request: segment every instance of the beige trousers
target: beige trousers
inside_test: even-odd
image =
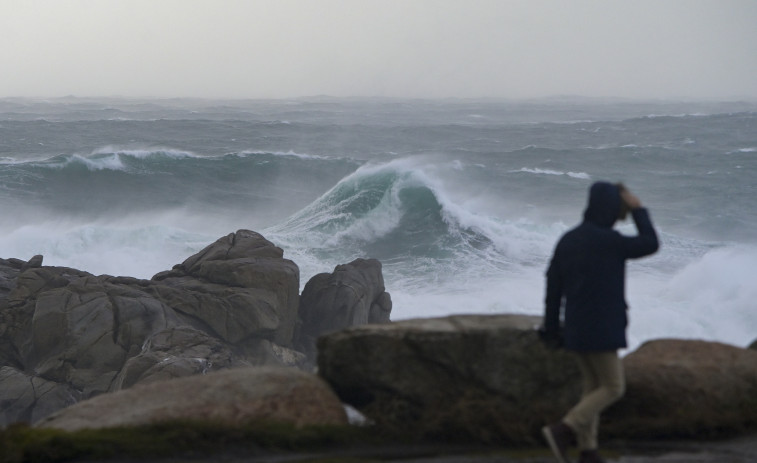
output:
[[[622,362],[615,350],[606,352],[586,352],[576,353],[577,362],[582,374],[583,384],[583,394],[579,403],[573,407],[563,419],[563,422],[576,432],[579,450],[588,450],[597,449],[598,445],[597,439],[600,413],[623,396],[625,392],[625,380]]]

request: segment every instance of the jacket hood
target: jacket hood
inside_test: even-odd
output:
[[[607,182],[596,182],[590,187],[588,205],[584,213],[584,220],[602,227],[612,227],[619,215],[621,205],[621,201],[619,188],[615,185]]]

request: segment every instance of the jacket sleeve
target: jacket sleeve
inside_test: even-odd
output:
[[[631,213],[639,234],[632,237],[623,237],[623,247],[625,258],[638,258],[655,253],[659,248],[659,243],[658,238],[647,209],[643,208],[633,209]]]

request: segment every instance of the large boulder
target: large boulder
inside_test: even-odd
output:
[[[705,438],[757,429],[757,351],[720,343],[691,340],[654,340],[646,343],[623,359],[627,380],[627,391],[625,397],[609,409],[603,417],[602,432],[612,436],[635,437],[692,437]]]
[[[390,295],[385,290],[381,263],[375,259],[357,259],[352,262],[336,266],[333,272],[317,274],[308,281],[302,292],[299,310],[301,324],[296,340],[298,349],[314,360],[316,352],[315,343],[319,336],[352,326],[389,322],[392,305]]]
[[[0,425],[37,418],[79,400],[161,380],[209,373],[218,370],[254,366],[293,366],[309,370],[314,362],[295,347],[295,330],[299,328],[308,337],[310,347],[319,333],[360,323],[388,321],[392,303],[385,289],[379,261],[361,260],[337,268],[323,288],[309,292],[317,302],[315,309],[305,310],[306,320],[299,324],[299,269],[295,263],[283,258],[283,250],[253,231],[239,230],[217,240],[183,262],[149,280],[105,275],[98,276],[71,268],[42,266],[41,255],[26,261],[0,258],[0,367],[9,367],[0,378],[0,402],[3,406]]]
[[[44,379],[69,385],[86,396],[108,391],[113,380],[128,357],[137,354],[145,340],[154,333],[180,321],[174,312],[136,286],[130,286],[63,267],[42,267],[25,271],[19,276],[16,289],[8,296],[8,306],[3,312],[7,328],[5,334],[14,347],[14,363]]]
[[[36,423],[37,427],[61,429],[71,431],[87,428],[105,428],[123,426],[137,426],[169,421],[206,421],[229,425],[237,425],[255,421],[286,422],[296,426],[348,424],[344,408],[338,399],[323,381],[315,375],[291,368],[260,367],[232,369],[214,373],[142,384],[115,393],[102,395],[79,403],[49,416]]]
[[[580,393],[580,376],[576,364],[566,352],[549,350],[541,344],[534,328],[541,322],[541,317],[514,315],[466,315],[440,318],[407,320],[393,323],[360,326],[325,335],[318,340],[318,370],[343,401],[355,407],[380,426],[407,435],[448,439],[462,439],[501,443],[538,443],[540,427],[559,418],[577,399]]]
[[[268,332],[272,341],[283,346],[291,347],[299,302],[299,269],[295,263],[283,258],[283,251],[258,233],[247,230],[240,230],[219,239],[168,272],[161,272],[153,277],[153,281],[162,283],[155,292],[171,306],[202,323],[208,324],[222,336],[234,343],[241,337]],[[208,299],[213,299],[210,308],[225,303],[230,310],[209,310]]]
[[[533,328],[542,318],[515,315],[467,316],[409,320],[390,324],[356,327],[323,336],[318,343],[318,373],[329,382],[343,401],[352,405],[378,424],[406,435],[437,438],[528,444],[539,440],[539,427],[562,417],[580,397],[580,374],[571,355],[567,352],[546,350],[539,342]],[[603,413],[601,432],[604,437],[630,438],[692,437],[706,438],[754,431],[757,427],[757,351],[714,342],[687,340],[657,340],[648,342],[623,359],[627,384],[626,396]]]
[[[292,337],[296,322],[300,271],[294,263],[282,258],[282,251],[257,233],[241,230],[218,240],[170,271],[160,273],[150,280],[92,274],[71,268],[42,266],[39,255],[27,262],[15,259],[0,260],[0,367],[9,366],[15,374],[0,375],[0,404],[17,404],[3,409],[0,425],[41,416],[78,400],[142,383],[243,366],[277,365],[282,366],[305,365],[304,354],[292,350]],[[37,391],[22,391],[21,383],[31,389],[43,384],[45,390],[72,392],[47,394],[45,400],[36,400]]]
[[[276,331],[283,329],[276,298],[272,291],[264,289],[253,289],[227,286],[198,280],[190,276],[163,279],[150,287],[149,291],[157,299],[163,302],[181,315],[187,323],[210,332],[215,336],[230,343],[240,343],[249,338],[260,337],[274,339]],[[291,338],[283,340],[283,344],[291,344]]]

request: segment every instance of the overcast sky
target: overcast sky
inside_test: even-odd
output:
[[[522,0],[46,0],[0,0],[0,96],[52,97],[70,95],[80,96],[274,98],[316,95],[420,97],[529,97],[568,95],[656,98],[757,99],[757,1],[751,0]]]

